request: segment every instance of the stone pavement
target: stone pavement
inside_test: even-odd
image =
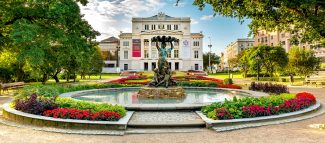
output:
[[[135,127],[154,127],[167,126],[172,127],[170,126],[185,127],[183,126],[190,127],[188,126],[197,127],[204,126],[205,124],[204,122],[195,112],[191,111],[166,111],[162,112],[150,111],[136,111],[133,115],[130,121],[129,120],[128,126]]]

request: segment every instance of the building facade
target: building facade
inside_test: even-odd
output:
[[[158,51],[156,47],[156,43],[151,41],[151,38],[155,36],[171,36],[179,39],[179,43],[174,43],[174,49],[171,53],[167,55],[167,59],[170,64],[172,70],[180,71],[195,70],[203,70],[203,42],[202,44],[203,34],[201,33],[191,33],[191,22],[190,17],[172,17],[164,14],[164,13],[160,13],[154,16],[145,18],[141,17],[137,18],[132,18],[132,33],[125,33],[121,32],[119,36],[120,40],[120,69],[123,70],[150,71],[157,67],[158,57]],[[167,48],[171,48],[168,42],[167,44]]]
[[[240,38],[233,42],[228,45],[227,44],[226,53],[226,58],[228,62],[229,60],[237,57],[237,55],[245,49],[249,47],[253,47],[254,43],[254,39],[248,38]],[[226,61],[225,63],[227,63]]]
[[[290,48],[293,46],[295,46],[290,43],[290,39],[291,39],[293,35],[288,32],[283,32],[277,31],[269,32],[265,30],[259,30],[257,34],[255,35],[254,36],[254,46],[262,45],[275,46],[281,46],[286,50],[284,51],[289,52]],[[312,49],[314,50],[316,57],[325,57],[325,52],[324,48],[312,48],[313,46],[314,45],[318,43],[313,44],[311,43],[299,43],[298,46],[303,48]]]
[[[119,63],[119,56],[118,52],[120,43],[119,44],[119,39],[115,37],[110,37],[108,38],[103,40],[99,42],[99,46],[101,50],[102,57],[104,61],[104,66],[102,70],[103,73],[116,73],[120,72]]]

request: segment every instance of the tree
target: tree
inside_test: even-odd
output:
[[[311,75],[312,74],[318,69],[319,69],[320,61],[320,59],[316,57],[315,56],[313,51],[309,49],[305,49],[300,47],[294,46],[295,47],[291,47],[289,51],[289,59],[288,68],[289,70],[297,75],[304,76],[306,77]]]
[[[210,58],[211,66],[217,64],[221,63],[220,62],[220,56],[216,55],[215,53],[211,53]],[[203,56],[203,63],[204,69],[207,69],[209,65],[209,53],[204,53]]]
[[[87,0],[56,0],[50,1],[36,0],[32,1],[26,0],[21,0],[17,1],[0,1],[0,40],[5,42],[0,44],[0,47],[11,45],[15,46],[18,53],[17,57],[18,61],[27,61],[33,69],[41,72],[43,76],[42,81],[44,84],[50,76],[59,82],[57,75],[59,74],[64,67],[70,67],[68,71],[72,71],[71,67],[76,67],[78,61],[83,58],[80,53],[88,53],[92,47],[92,41],[98,34],[98,32],[94,31],[90,25],[83,19],[77,2],[79,2],[84,5],[86,4]]]
[[[261,70],[270,76],[274,76],[274,73],[282,71],[284,67],[288,64],[288,58],[287,54],[284,49],[280,46],[259,46],[255,47],[251,47],[253,48],[246,54],[249,54],[249,61],[250,69],[254,71],[256,71],[258,66],[259,66]]]
[[[247,48],[245,49],[241,52],[238,54],[238,65],[239,69],[242,74],[244,78],[246,78],[250,68],[250,55],[252,51],[252,48]]]
[[[236,57],[228,59],[227,63],[228,61],[228,68],[232,70],[236,67],[238,67],[238,59],[239,58]]]
[[[309,1],[301,0],[286,0],[288,1],[280,0],[266,0],[262,1],[250,0],[195,0],[194,5],[198,6],[201,10],[207,5],[211,5],[215,13],[223,16],[232,17],[236,17],[242,22],[243,20],[248,18],[252,20],[249,26],[252,33],[257,34],[258,29],[263,29],[269,31],[279,30],[280,31],[288,31],[292,33],[299,33],[299,35],[294,36],[293,39],[299,38],[302,42],[311,41],[321,41],[325,43],[325,4],[324,0],[313,0]]]

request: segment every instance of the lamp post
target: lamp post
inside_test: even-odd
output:
[[[211,61],[211,49],[212,45],[211,42],[211,38],[209,36],[210,44],[208,45],[209,49],[209,67],[211,72],[212,72]]]
[[[260,67],[259,62],[260,58],[258,54],[255,58],[257,62],[257,81],[259,81],[259,74],[260,70],[259,72]]]

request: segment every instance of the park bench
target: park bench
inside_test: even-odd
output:
[[[25,83],[23,82],[15,82],[13,83],[0,83],[0,94],[1,96],[1,91],[3,91],[4,92],[9,90],[10,89],[14,89],[19,88],[23,86],[24,86]]]
[[[325,78],[315,77],[311,78],[306,78],[304,82],[302,83],[305,85],[311,85],[311,86],[315,85],[317,88],[317,86],[321,86],[324,87],[325,85]]]

